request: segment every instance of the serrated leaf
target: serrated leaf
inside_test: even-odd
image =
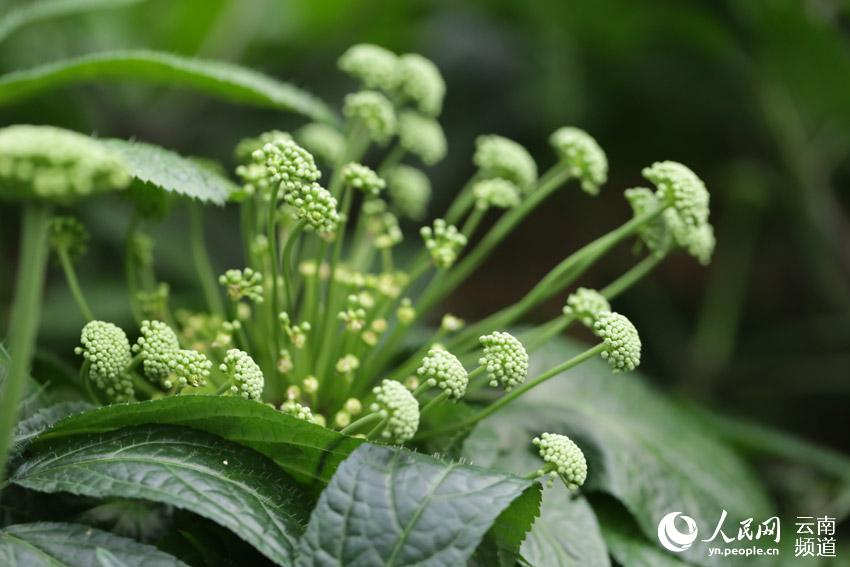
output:
[[[465,455],[477,463],[512,472],[527,472],[540,466],[530,440],[544,431],[569,435],[583,450],[588,461],[588,480],[582,490],[605,492],[620,500],[634,517],[647,538],[655,538],[658,521],[668,512],[679,510],[695,519],[701,532],[712,532],[723,510],[727,510],[730,523],[752,517],[767,518],[773,515],[763,488],[736,454],[722,444],[695,419],[647,386],[638,373],[613,375],[604,360],[594,359],[542,385],[480,424],[465,444]],[[534,357],[530,375],[568,359],[586,348],[575,342],[553,341]],[[698,543],[682,554],[688,561],[710,565],[716,559],[708,557],[705,543]]]
[[[53,567],[90,567],[101,564],[100,558],[105,557],[112,561],[111,565],[125,565],[131,567],[185,567],[184,563],[152,546],[83,525],[64,523],[41,522],[35,523],[10,525],[0,530],[0,564],[11,566],[47,565]]]
[[[13,433],[13,446],[15,451],[20,451],[29,441],[61,419],[93,408],[90,403],[78,401],[64,401],[38,410],[28,417],[18,422]]]
[[[141,182],[153,185],[166,191],[186,196],[202,201],[223,205],[231,194],[238,189],[236,185],[226,178],[203,166],[191,159],[185,158],[172,151],[143,142],[109,139],[101,142],[122,155],[127,165],[130,175]]]
[[[64,492],[100,498],[116,497],[145,499],[169,504],[205,517],[229,529],[277,564],[289,565],[293,562],[304,515],[302,498],[289,478],[272,463],[254,451],[203,432],[162,425],[133,427],[112,432],[39,442],[30,446],[29,455],[12,475],[11,482],[29,489],[50,493]]]
[[[106,8],[116,8],[136,4],[145,0],[32,0],[25,4],[11,7],[3,12],[0,18],[0,42],[20,28],[39,21]]]
[[[119,79],[171,86],[178,85],[189,87],[234,103],[292,111],[322,122],[335,123],[339,120],[333,111],[317,97],[297,87],[244,67],[229,63],[188,58],[161,52],[138,50],[127,50],[98,53],[42,65],[31,69],[12,72],[0,77],[0,105],[11,103],[63,85],[84,82],[99,82]]]
[[[530,481],[457,463],[446,463],[425,455],[379,446],[363,445],[340,465],[330,484],[322,493],[301,543],[298,566],[341,565],[356,567],[415,565],[432,566],[458,566],[467,561],[499,514],[534,484]]]
[[[322,482],[329,481],[335,469],[362,441],[282,413],[266,405],[238,397],[190,395],[182,395],[157,400],[103,407],[63,420],[41,436],[45,439],[59,438],[86,433],[104,432],[130,426],[152,423],[177,425],[202,430],[251,448],[267,456],[287,472],[300,480],[313,479]]]

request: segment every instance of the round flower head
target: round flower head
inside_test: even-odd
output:
[[[581,182],[582,189],[589,194],[594,195],[598,194],[600,186],[607,181],[608,163],[606,155],[595,139],[581,129],[570,127],[562,127],[554,132],[550,137],[550,142],[561,159],[567,164],[570,174]]]
[[[420,231],[426,246],[434,262],[439,268],[446,269],[452,266],[457,258],[460,251],[467,243],[466,237],[453,225],[449,225],[442,219],[435,219],[433,223],[433,227],[423,227]]]
[[[238,349],[231,349],[227,351],[223,363],[219,366],[220,370],[233,380],[233,384],[230,389],[231,393],[249,399],[260,400],[264,386],[264,377],[262,371],[249,354]]]
[[[362,164],[352,162],[344,166],[342,170],[342,175],[346,184],[372,196],[377,196],[387,183],[372,169]]]
[[[57,250],[64,250],[72,259],[82,256],[86,251],[89,238],[89,234],[85,227],[76,219],[72,217],[54,217],[50,223],[50,243],[53,248]]]
[[[277,138],[252,154],[255,163],[265,165],[270,184],[278,184],[285,194],[292,192],[313,184],[322,176],[315,163],[313,156],[306,150],[290,139]]]
[[[291,192],[285,195],[285,202],[294,209],[296,218],[306,220],[306,227],[317,232],[330,233],[335,231],[340,221],[339,213],[337,211],[337,200],[324,188],[316,184],[303,187],[298,191]]]
[[[416,54],[405,54],[400,57],[400,82],[399,89],[402,95],[414,102],[420,111],[428,115],[435,116],[440,114],[446,89],[445,83],[439,70],[435,64],[423,56]]]
[[[498,135],[481,135],[476,140],[476,148],[473,158],[475,164],[486,177],[500,177],[511,181],[523,190],[527,190],[537,179],[538,173],[537,164],[533,158],[523,146],[512,140]]]
[[[359,44],[351,47],[340,57],[337,64],[340,70],[359,80],[368,88],[375,88],[390,92],[397,87],[401,78],[399,63],[399,58],[392,52],[382,47],[371,44]]]
[[[656,195],[662,205],[671,206],[683,223],[686,229],[697,228],[707,223],[709,215],[709,194],[703,182],[692,170],[680,163],[672,161],[655,162],[652,166],[643,169],[642,175],[657,186]]]
[[[397,122],[392,103],[381,93],[374,91],[361,91],[346,96],[345,99],[343,112],[346,117],[359,122],[364,126],[371,140],[384,145],[397,131]]]
[[[579,320],[588,327],[592,327],[599,314],[603,312],[610,312],[610,305],[606,298],[596,290],[580,287],[574,293],[570,294],[563,309],[564,314]]]
[[[167,380],[171,372],[169,362],[172,354],[177,351],[180,347],[177,335],[168,325],[161,321],[144,320],[141,325],[140,330],[141,334],[133,348],[133,352],[140,354],[142,359],[142,366],[145,376],[152,381],[163,383]]]
[[[227,270],[223,275],[219,276],[219,284],[225,287],[229,298],[233,301],[238,301],[243,298],[247,298],[255,303],[262,303],[264,290],[262,285],[263,281],[262,273],[256,272],[250,268],[245,268],[244,270],[234,269]]]
[[[476,207],[483,209],[487,209],[493,207],[506,209],[516,207],[520,202],[520,193],[518,187],[510,181],[500,178],[483,179],[475,183],[473,190],[476,201]]]
[[[288,400],[280,406],[280,410],[284,413],[292,416],[298,419],[312,423],[313,421],[313,415],[310,408],[292,400]]]
[[[373,390],[377,400],[369,407],[372,412],[378,412],[386,422],[382,435],[385,439],[401,444],[411,439],[418,429],[420,416],[418,402],[411,392],[403,385],[397,381],[385,379],[380,386],[376,386]]]
[[[102,191],[122,189],[130,183],[130,177],[122,156],[107,144],[68,130],[46,126],[15,125],[0,129],[0,199],[9,198],[15,199],[34,197],[64,201]]]
[[[345,138],[338,130],[326,124],[315,122],[306,125],[295,132],[295,136],[300,144],[315,156],[319,157],[329,164],[336,164],[342,159],[345,148]]]
[[[75,353],[82,356],[90,366],[88,376],[94,383],[112,399],[116,401],[127,401],[133,398],[134,392],[132,381],[124,372],[131,363],[131,351],[128,339],[123,330],[111,323],[100,321],[91,321],[84,326],[81,333],[81,346],[75,348]]]
[[[416,373],[423,383],[428,383],[431,387],[436,386],[448,394],[449,398],[455,400],[461,399],[465,394],[468,383],[468,374],[458,359],[445,349],[437,348],[432,348],[422,360],[421,364]]]
[[[641,355],[641,340],[635,327],[625,316],[612,312],[603,312],[598,314],[592,330],[603,341],[606,348],[600,355],[609,363],[615,373],[623,371],[631,371],[639,366]]]
[[[698,260],[703,265],[708,265],[711,261],[716,243],[713,227],[710,223],[707,223],[689,232],[689,237],[685,246],[689,254]]]
[[[420,220],[425,217],[432,192],[431,184],[425,173],[418,169],[405,165],[400,165],[393,168],[387,177],[387,189],[393,203],[399,213],[413,220]]]
[[[647,247],[651,253],[661,256],[667,255],[672,246],[672,239],[667,220],[667,213],[671,212],[676,215],[675,211],[666,210],[659,219],[658,217],[644,224],[637,230],[641,240]],[[649,189],[641,187],[627,189],[624,194],[632,209],[635,217],[643,216],[661,206],[655,194]]]
[[[427,165],[433,165],[445,157],[447,150],[447,144],[444,132],[439,123],[434,119],[414,111],[405,111],[400,114],[398,123],[399,143],[406,150],[418,156]]]
[[[563,435],[548,433],[543,433],[540,437],[534,438],[533,443],[538,449],[539,454],[546,465],[537,471],[537,475],[542,476],[548,474],[553,478],[560,477],[570,490],[575,490],[584,484],[587,474],[587,464],[583,452],[569,437]]]
[[[272,130],[261,133],[259,136],[245,138],[239,141],[234,150],[234,155],[237,161],[241,163],[246,163],[252,160],[254,152],[263,148],[266,144],[281,141],[292,141],[292,137],[289,133],[277,130]]]
[[[403,239],[403,235],[397,217],[392,213],[387,212],[375,218],[370,223],[370,232],[374,234],[374,244],[377,249],[388,249],[401,243]]]
[[[480,337],[479,342],[484,348],[482,356],[479,360],[479,364],[485,368],[492,387],[502,386],[507,391],[524,382],[528,373],[529,357],[522,343],[508,332],[494,332],[494,333]]]
[[[175,381],[170,378],[163,383],[164,388],[178,387],[178,390],[188,386],[197,387],[202,387],[206,385],[212,366],[212,362],[203,354],[193,350],[184,349],[173,351],[168,358],[168,363],[171,375]]]

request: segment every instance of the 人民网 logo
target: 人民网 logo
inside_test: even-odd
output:
[[[657,534],[661,545],[670,551],[678,553],[686,550],[691,547],[698,535],[698,531],[696,523],[694,519],[679,512],[670,512],[659,521]],[[676,520],[679,516],[685,524],[685,531],[680,531],[676,524]]]

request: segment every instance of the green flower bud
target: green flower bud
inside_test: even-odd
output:
[[[279,315],[279,320],[282,327],[294,348],[299,349],[303,348],[306,343],[307,337],[312,328],[311,324],[307,320],[299,324],[294,324],[291,320],[288,312],[281,312]]]
[[[276,130],[262,132],[259,136],[245,138],[239,141],[234,150],[234,155],[237,161],[241,163],[248,163],[252,161],[254,152],[263,148],[266,144],[280,142],[292,142],[292,137],[289,133]]]
[[[320,123],[310,123],[296,131],[295,135],[299,143],[311,153],[325,161],[328,164],[337,164],[343,158],[346,142],[344,136],[336,129],[326,124]]]
[[[375,247],[381,250],[391,248],[399,244],[403,241],[403,233],[400,227],[397,217],[392,213],[387,212],[373,218],[369,221],[368,228],[369,232],[374,235],[374,243]]]
[[[449,225],[442,219],[435,219],[433,223],[433,227],[425,227],[421,228],[420,233],[431,256],[436,266],[443,269],[447,269],[453,265],[457,258],[461,249],[466,245],[467,241],[466,237],[453,225]]]
[[[574,293],[570,294],[563,309],[563,313],[576,319],[582,322],[585,326],[592,327],[598,315],[603,312],[608,312],[611,310],[610,305],[606,298],[596,290],[580,287]]]
[[[227,350],[223,363],[218,368],[234,382],[229,391],[234,395],[239,395],[247,399],[260,400],[264,387],[264,376],[260,368],[247,352],[236,349]]]
[[[418,156],[427,165],[432,165],[440,161],[445,157],[447,150],[447,142],[442,128],[436,120],[413,111],[403,111],[399,116],[398,124],[399,142],[402,147],[409,152]]]
[[[169,364],[171,355],[180,348],[178,337],[168,325],[161,321],[144,320],[141,325],[140,331],[141,335],[133,346],[133,352],[140,354],[142,359],[142,366],[145,376],[152,381],[162,383],[166,381],[171,372]]]
[[[516,206],[520,203],[520,195],[519,188],[513,183],[501,178],[493,178],[477,181],[473,187],[473,191],[476,201],[476,207],[480,209],[487,209],[491,207],[506,209],[512,208]]]
[[[337,200],[324,188],[316,184],[285,194],[285,201],[294,210],[296,218],[307,221],[306,228],[322,233],[333,233],[337,228],[340,221],[340,217],[337,211]]]
[[[370,407],[371,412],[378,412],[387,422],[381,435],[386,439],[401,444],[413,438],[418,429],[419,423],[419,406],[417,401],[410,391],[397,381],[386,379],[372,390],[377,399]]]
[[[665,219],[667,211],[660,217],[643,224],[638,230],[639,237],[651,253],[661,256],[667,255],[673,245],[671,234]],[[657,209],[661,204],[653,192],[649,189],[641,187],[627,189],[624,194],[632,209],[634,216],[638,217]]]
[[[338,360],[335,367],[337,372],[344,375],[349,375],[357,370],[360,365],[358,357],[352,354],[347,354]]]
[[[89,234],[84,225],[76,219],[72,217],[54,217],[50,222],[50,234],[49,236],[51,247],[56,250],[62,249],[73,259],[79,258],[86,252],[89,239]]]
[[[223,275],[219,276],[219,282],[226,290],[229,298],[233,301],[238,301],[243,298],[247,298],[255,303],[263,303],[263,278],[262,273],[256,272],[250,268],[245,268],[244,270],[234,269],[227,270]]]
[[[300,190],[306,186],[310,186],[320,179],[321,173],[315,163],[313,156],[306,150],[290,139],[277,139],[266,144],[252,155],[254,163],[264,165],[270,184],[278,184],[285,194]]]
[[[212,362],[203,354],[193,350],[183,349],[174,351],[168,356],[168,364],[171,375],[176,381],[172,382],[170,378],[166,380],[163,384],[166,388],[177,387],[178,390],[188,386],[197,387],[202,387],[206,385],[209,377],[212,366]]]
[[[583,452],[569,437],[563,435],[548,433],[543,433],[540,437],[534,438],[533,443],[538,449],[539,453],[545,464],[543,468],[537,470],[537,475],[542,476],[547,474],[554,478],[559,476],[570,490],[576,490],[585,483],[587,472],[587,464]]]
[[[439,70],[433,62],[418,54],[405,54],[400,57],[400,73],[401,77],[399,89],[402,95],[415,103],[421,112],[431,116],[436,116],[440,114],[446,89],[445,83]]]
[[[567,165],[570,174],[581,182],[582,188],[585,192],[591,195],[598,195],[600,186],[607,181],[608,163],[606,155],[595,139],[581,129],[570,127],[562,127],[554,132],[550,137],[550,142],[562,161]]]
[[[363,409],[361,401],[356,398],[348,398],[344,404],[344,408],[350,415],[355,416],[361,414]]]
[[[413,220],[420,220],[425,217],[432,192],[431,184],[428,178],[421,170],[405,165],[398,165],[387,176],[388,192],[399,213]]]
[[[319,386],[319,382],[315,376],[310,375],[303,380],[301,385],[303,390],[306,394],[313,394],[318,391]]]
[[[346,185],[357,189],[372,197],[377,196],[387,183],[372,169],[362,164],[352,162],[346,165],[342,169],[342,176]]]
[[[604,342],[606,349],[600,354],[609,364],[615,373],[623,371],[631,371],[639,366],[641,355],[641,340],[635,327],[625,316],[612,312],[603,312],[598,314],[593,329],[595,334]]]
[[[536,182],[538,174],[537,164],[533,158],[523,146],[512,140],[498,135],[481,135],[476,140],[476,149],[472,160],[485,177],[498,177],[511,181],[525,191]]]
[[[91,321],[84,326],[81,333],[81,346],[75,348],[75,353],[82,356],[90,366],[88,376],[100,390],[104,391],[110,398],[118,402],[133,400],[134,392],[132,381],[125,372],[131,362],[132,357],[129,342],[123,330],[111,323],[100,321]]]
[[[381,93],[374,91],[361,91],[346,96],[343,111],[344,115],[351,120],[357,121],[364,126],[371,140],[383,146],[397,131],[397,122],[392,103]]]
[[[396,312],[397,317],[400,323],[404,325],[408,325],[414,321],[416,316],[416,311],[412,304],[411,298],[403,298]]]
[[[492,387],[503,386],[507,392],[524,382],[528,373],[529,357],[522,343],[508,332],[494,332],[494,333],[480,337],[479,342],[484,347],[482,356],[479,360],[479,365],[485,367],[488,376]]]
[[[442,331],[449,332],[455,332],[463,328],[465,324],[464,320],[449,313],[443,315],[440,327]]]
[[[377,88],[391,93],[398,85],[401,79],[399,59],[394,53],[382,47],[371,44],[358,44],[349,48],[338,60],[339,69],[362,82],[365,87],[372,89]]]
[[[298,419],[312,423],[313,421],[313,415],[310,408],[292,400],[288,400],[280,406],[280,410],[285,414],[290,415]]]
[[[452,353],[440,348],[432,348],[422,360],[417,372],[418,377],[424,382],[432,386],[436,386],[448,394],[450,399],[459,400],[465,395],[468,383],[468,374],[458,359]]]
[[[347,330],[353,332],[361,331],[365,327],[366,311],[361,305],[358,295],[349,295],[347,299],[347,309],[338,313],[338,317],[344,324]]]
[[[642,171],[642,175],[657,186],[656,196],[662,204],[670,206],[677,212],[686,229],[698,228],[708,222],[710,196],[703,182],[692,170],[680,163],[671,161],[666,161],[655,163]],[[676,229],[672,229],[676,239]]]

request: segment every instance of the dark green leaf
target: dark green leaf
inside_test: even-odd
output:
[[[44,433],[42,438],[56,438],[83,433],[104,432],[129,426],[150,423],[179,425],[206,431],[253,449],[269,457],[290,474],[299,479],[314,479],[327,483],[340,462],[348,456],[362,441],[281,413],[266,405],[238,397],[181,395],[152,401],[103,407],[59,422],[53,429]]]
[[[97,565],[120,565],[144,567],[171,567],[186,566],[181,561],[151,546],[82,525],[63,523],[41,522],[8,526],[0,531],[0,565],[15,566],[90,567]],[[112,563],[101,563],[102,557]]]
[[[284,565],[292,564],[304,514],[301,497],[292,486],[291,480],[269,461],[254,451],[205,433],[188,429],[161,425],[129,428],[113,432],[80,436],[35,443],[28,449],[32,454],[13,474],[11,481],[26,488],[46,492],[63,492],[102,498],[108,497],[137,498],[166,503],[206,517],[231,530],[275,562]]]
[[[330,484],[323,492],[301,542],[298,565],[392,566],[397,565],[456,566],[464,564],[498,516],[528,489],[536,490],[531,481],[456,463],[448,464],[428,456],[386,447],[362,445],[340,466]]]
[[[130,174],[138,180],[155,186],[167,191],[179,194],[203,201],[223,205],[231,193],[238,188],[229,180],[191,159],[185,158],[172,151],[156,146],[136,141],[128,141],[112,139],[102,141],[107,146],[117,151],[124,157]]]
[[[63,85],[82,82],[99,82],[118,79],[166,85],[182,85],[237,103],[297,112],[318,121],[334,123],[338,120],[333,111],[312,94],[292,85],[243,67],[228,63],[187,58],[171,54],[151,51],[128,51],[97,53],[47,64],[27,70],[13,72],[0,77],[0,105],[7,104]]]
[[[25,4],[12,7],[4,11],[0,20],[0,42],[21,27],[40,21],[73,14],[87,12],[99,9],[121,7],[138,3],[144,0],[32,0]]]
[[[626,510],[621,507],[599,506],[602,535],[611,555],[619,564],[631,567],[683,567],[687,565],[659,546],[656,541],[651,541],[645,536],[634,522]]]
[[[92,405],[86,402],[74,401],[64,401],[35,411],[31,416],[18,422],[13,434],[13,446],[15,451],[20,451],[29,441],[61,419],[80,412],[91,409]]]

